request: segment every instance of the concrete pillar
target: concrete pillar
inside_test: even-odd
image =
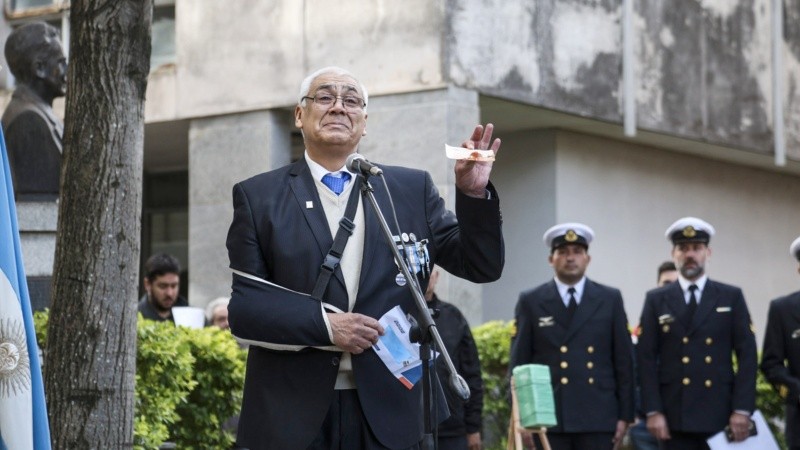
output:
[[[231,276],[225,242],[233,211],[231,192],[234,184],[259,173],[288,164],[290,157],[290,113],[281,111],[261,111],[197,119],[191,122],[189,134],[189,300],[192,305],[202,307],[217,296],[230,296]]]

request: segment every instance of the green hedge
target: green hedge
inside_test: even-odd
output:
[[[233,434],[222,429],[222,423],[239,411],[244,379],[246,352],[240,348],[229,332],[213,327],[198,329],[176,327],[170,322],[156,322],[140,318],[137,327],[137,358],[135,394],[134,448],[138,450],[156,449],[165,442],[174,442],[179,449],[210,449],[228,450],[234,441]],[[48,311],[34,314],[37,338],[46,358],[46,347]]]
[[[509,401],[510,397],[509,386],[506,378],[508,369],[511,338],[513,334],[513,322],[490,321],[472,329],[480,360],[484,385],[483,432],[484,450],[506,450],[506,445],[509,420],[511,414]]]
[[[485,440],[484,445],[485,450],[506,450],[507,430],[510,416],[509,387],[506,378],[509,361],[510,343],[513,332],[513,322],[490,321],[472,329],[482,366],[482,374],[485,387],[483,416]],[[784,416],[783,401],[759,371],[757,381],[757,392],[756,405],[769,423],[782,449],[786,449],[785,438],[779,426]]]

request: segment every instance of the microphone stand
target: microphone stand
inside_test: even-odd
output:
[[[435,445],[433,437],[433,425],[431,419],[432,404],[431,399],[432,386],[430,377],[431,345],[432,339],[440,350],[441,355],[444,359],[449,376],[449,387],[457,396],[466,401],[470,396],[470,390],[464,379],[458,374],[446,349],[433,319],[415,275],[411,274],[405,259],[400,254],[386,220],[376,200],[373,187],[368,181],[369,171],[360,175],[365,179],[361,186],[362,194],[370,203],[397,264],[407,281],[407,285],[414,299],[419,312],[418,337],[417,341],[420,345],[420,357],[422,365],[424,432],[421,449],[426,450],[433,450]],[[411,333],[412,339],[415,333]]]

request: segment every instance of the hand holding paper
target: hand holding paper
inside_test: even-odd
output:
[[[458,160],[481,161],[495,161],[495,153],[491,150],[471,150],[466,148],[447,145],[445,145],[446,155],[448,159]]]
[[[406,388],[411,389],[422,378],[422,367],[419,352],[419,344],[410,342],[410,334],[411,325],[399,305],[394,307],[378,320],[386,332],[378,338],[378,342],[372,347],[390,371]],[[434,361],[438,353],[433,356]]]
[[[463,151],[467,151],[467,158],[458,158],[455,165],[456,187],[466,195],[477,198],[486,198],[486,188],[488,184],[493,161],[499,149],[501,142],[499,138],[492,141],[493,124],[487,124],[485,128],[481,125],[476,126],[471,137],[462,143]],[[492,159],[476,159],[479,158],[488,158],[489,153],[480,152],[491,152]],[[456,154],[462,154],[460,150]]]

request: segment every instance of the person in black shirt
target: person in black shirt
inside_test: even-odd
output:
[[[439,299],[434,292],[440,273],[436,268],[431,275],[425,295],[429,307],[435,311],[434,320],[443,342],[456,370],[467,381],[471,394],[469,399],[465,402],[452,393],[445,385],[445,392],[450,411],[450,417],[438,426],[438,450],[478,450],[482,448],[481,437],[483,397],[483,386],[478,352],[469,325],[460,310],[454,305]],[[443,385],[447,384],[448,374],[443,359],[438,357],[436,366],[439,379]]]

